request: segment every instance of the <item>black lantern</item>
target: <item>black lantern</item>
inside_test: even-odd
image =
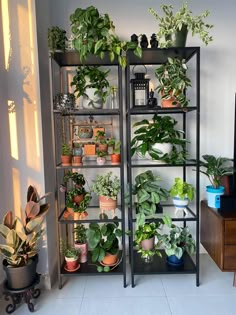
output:
[[[134,71],[135,67],[134,65],[133,71],[132,71],[135,77],[134,79],[131,79],[131,81],[132,101],[133,107],[136,106],[146,106],[148,102],[149,92],[149,80],[151,79],[146,79],[145,76],[147,72],[147,70],[145,66],[143,65],[145,72],[143,72],[136,70],[137,72]]]

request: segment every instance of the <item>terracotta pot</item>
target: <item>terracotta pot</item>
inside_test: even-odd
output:
[[[74,212],[74,215],[73,213],[74,220],[79,220],[83,219],[88,216],[88,214],[85,210],[84,212]]]
[[[152,250],[154,247],[154,237],[152,237],[152,238],[141,241],[141,245],[144,250]]]
[[[83,164],[82,161],[82,156],[73,156],[72,165],[77,166],[79,166]]]
[[[161,104],[162,108],[173,108],[180,107],[180,103],[178,101],[176,105],[171,104],[175,101],[176,101],[176,98],[173,96],[172,96],[168,99],[161,99]],[[163,92],[160,94],[163,95]]]
[[[84,154],[87,155],[95,155],[96,153],[96,145],[94,144],[85,144],[84,147]]]
[[[111,253],[106,253],[106,254],[102,262],[105,265],[110,266],[108,265],[113,265],[117,262],[118,258],[118,253],[114,255],[110,254]]]
[[[66,268],[69,270],[75,270],[78,266],[79,262],[78,261],[78,256],[77,259],[65,257],[66,264]]]
[[[87,262],[88,246],[88,244],[86,243],[83,244],[75,243],[74,246],[76,249],[80,249],[80,254],[79,261],[80,263],[84,263]]]
[[[75,203],[79,205],[81,202],[82,201],[84,200],[84,195],[78,195],[74,197],[73,200]]]
[[[119,164],[121,160],[121,155],[119,154],[111,154],[111,163],[114,164]]]
[[[117,200],[112,200],[114,199],[104,196],[99,196],[99,201],[100,209],[103,210],[115,210],[117,206]]]
[[[62,166],[70,166],[72,163],[72,156],[66,156],[62,155],[61,158]]]
[[[99,144],[98,149],[98,150],[103,152],[107,152],[108,148],[108,145],[106,144]]]

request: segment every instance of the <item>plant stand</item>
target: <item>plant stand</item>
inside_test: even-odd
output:
[[[29,286],[23,289],[13,290],[14,289],[9,289],[7,285],[7,281],[4,282],[4,290],[3,294],[5,295],[5,300],[8,301],[11,299],[11,301],[6,307],[6,313],[10,314],[14,312],[16,310],[17,304],[20,304],[24,299],[24,301],[28,306],[28,308],[30,312],[34,312],[34,305],[31,301],[32,298],[38,298],[40,295],[40,289],[35,289],[35,287],[40,281],[40,274],[37,274],[35,280],[32,285]]]

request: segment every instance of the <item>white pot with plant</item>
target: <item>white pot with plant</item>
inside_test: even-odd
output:
[[[120,186],[120,180],[116,175],[112,176],[112,172],[109,172],[104,175],[97,175],[96,179],[92,182],[94,182],[92,186],[91,191],[95,193],[99,196],[99,203],[101,211],[106,210],[115,210],[117,207],[117,196],[120,191],[121,187]]]
[[[173,202],[177,210],[185,210],[189,203],[189,201],[192,201],[194,197],[195,193],[195,188],[190,184],[184,181],[181,178],[177,177],[174,182],[170,190],[170,196],[174,197],[173,198]]]
[[[84,109],[98,109],[102,108],[106,100],[109,93],[109,83],[107,79],[109,70],[104,71],[100,66],[89,66],[85,65],[83,66],[79,66],[76,70],[76,74],[75,74],[71,83],[71,86],[75,86],[74,93],[77,93],[77,99],[81,96],[83,97],[83,103],[82,105]]]

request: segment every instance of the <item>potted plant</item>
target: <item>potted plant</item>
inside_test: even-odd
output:
[[[64,143],[62,145],[62,151],[61,156],[62,166],[70,166],[72,163],[72,151],[69,145],[70,144]]]
[[[183,138],[184,132],[181,130],[176,128],[177,122],[173,117],[167,116],[162,116],[155,114],[150,121],[146,119],[136,122],[133,126],[139,128],[134,131],[134,136],[131,141],[131,157],[135,153],[139,154],[143,157],[150,157],[154,160],[160,160],[167,163],[172,164],[177,164],[182,163],[185,161],[187,153],[185,148],[187,140]]]
[[[83,109],[101,109],[106,100],[109,93],[109,82],[107,79],[109,70],[104,71],[100,66],[92,66],[84,65],[77,67],[76,72],[72,80],[71,84],[72,88],[74,85],[75,87],[74,93],[77,93],[77,97],[83,96]]]
[[[129,49],[134,49],[135,54],[141,57],[142,51],[138,46],[137,43],[131,42],[121,41],[118,37],[115,32],[115,27],[113,22],[110,18],[108,14],[100,14],[97,8],[90,6],[84,9],[80,8],[76,8],[75,12],[70,15],[71,29],[73,36],[74,34],[73,44],[76,50],[79,52],[81,60],[85,60],[89,54],[94,54],[103,59],[106,50],[108,52],[111,62],[117,57],[119,63],[122,67],[126,67],[126,51]]]
[[[182,4],[179,10],[174,13],[172,5],[166,5],[162,4],[161,8],[163,11],[163,16],[160,16],[153,8],[149,8],[149,12],[155,17],[158,22],[158,28],[157,39],[159,42],[161,48],[172,47],[185,47],[188,32],[191,32],[193,36],[196,34],[198,34],[203,43],[206,45],[214,39],[209,34],[210,30],[213,26],[213,25],[206,23],[205,20],[209,15],[211,13],[207,10],[200,15],[194,16],[192,12],[188,7],[186,2]]]
[[[49,51],[53,53],[57,51],[62,51],[64,52],[66,48],[66,43],[67,39],[66,35],[66,31],[62,29],[57,26],[52,26],[54,27],[48,28],[48,45]]]
[[[223,177],[223,176],[232,175],[234,171],[235,171],[232,163],[232,159],[224,157],[214,157],[216,156],[206,154],[202,156],[203,160],[200,160],[200,172],[205,175],[206,175],[209,180],[211,184],[206,187],[208,203],[209,208],[210,207],[217,208],[221,207],[219,205],[219,199],[218,197],[223,194],[224,194],[224,186],[221,186],[221,181]]]
[[[119,140],[114,139],[116,138],[110,138],[108,142],[108,146],[111,146],[112,148],[112,152],[110,156],[111,156],[111,163],[114,164],[119,164],[121,160],[121,154],[120,156],[121,146],[121,141]]]
[[[82,144],[80,143],[74,143],[73,150],[73,156],[72,165],[75,166],[79,166],[83,164],[82,161],[83,155],[83,151]]]
[[[188,227],[180,227],[172,223],[170,218],[169,217],[166,221],[164,217],[164,221],[170,229],[168,234],[163,234],[161,237],[161,241],[164,246],[164,249],[167,256],[167,263],[171,265],[177,265],[175,266],[182,265],[184,262],[183,256],[184,252],[186,252],[190,255],[194,253],[196,248],[195,240],[193,238],[190,232]]]
[[[86,234],[87,228],[82,224],[78,224],[74,229],[75,240],[74,245],[75,248],[80,250],[80,256],[79,261],[80,263],[84,263],[88,261],[87,260],[88,247]]]
[[[9,289],[16,290],[28,287],[35,281],[36,275],[36,270],[38,259],[38,246],[40,240],[44,234],[45,230],[43,226],[44,217],[49,208],[49,204],[41,201],[49,194],[47,194],[41,197],[40,198],[35,187],[29,185],[27,193],[27,203],[25,209],[25,218],[23,220],[16,216],[14,217],[12,211],[8,211],[3,218],[2,223],[0,226],[0,234],[7,244],[0,244],[0,252],[3,256],[3,268],[6,274],[7,280],[7,285]]]
[[[161,100],[162,107],[187,107],[189,102],[186,96],[186,89],[191,86],[191,80],[187,77],[186,70],[188,69],[184,59],[172,58],[168,57],[167,63],[162,64],[156,69],[155,74],[160,84],[157,87],[158,92],[161,94]]]
[[[116,175],[112,177],[112,172],[109,172],[103,175],[97,175],[96,179],[92,182],[94,182],[91,190],[99,196],[99,203],[101,211],[106,210],[115,210],[117,206],[117,196],[120,191],[120,180]]]
[[[141,257],[145,259],[146,262],[149,262],[154,255],[156,254],[161,257],[161,253],[159,249],[160,245],[158,228],[159,230],[162,225],[163,224],[159,221],[160,222],[153,222],[147,223],[147,222],[141,225],[139,225],[135,232],[135,236],[134,245],[138,246],[138,253],[141,253]],[[157,237],[157,241],[155,246],[155,236]]]
[[[68,247],[66,248],[65,248],[63,252],[64,252],[65,259],[66,263],[64,267],[65,270],[69,272],[73,272],[79,269],[80,267],[79,262],[80,250],[73,247]]]
[[[88,207],[91,200],[91,194],[84,189],[84,187],[74,187],[66,192],[66,206],[69,213],[73,213],[75,221],[76,220],[77,220],[85,218],[88,214],[86,210]]]
[[[160,183],[161,177],[157,175],[154,175],[152,171],[148,169],[148,171],[138,174],[135,178],[135,182],[132,186],[132,194],[136,197],[134,205],[135,205],[137,214],[136,222],[137,226],[143,225],[147,216],[152,217],[155,213],[162,212],[162,208],[160,204],[161,201],[167,201],[169,194],[167,190],[161,187]]]
[[[86,181],[84,175],[80,173],[76,172],[73,172],[69,170],[66,174],[65,174],[63,179],[64,183],[68,183],[70,179],[71,180],[72,180],[74,184],[78,188],[79,188],[85,185]]]
[[[106,162],[106,157],[107,153],[104,151],[102,151],[98,150],[97,153],[97,157],[96,161],[98,165],[104,165]]]
[[[109,141],[106,137],[105,131],[97,131],[97,134],[94,139],[95,139],[96,142],[98,146],[98,150],[101,151],[105,152],[107,153]]]
[[[110,267],[116,267],[119,263],[118,252],[119,254],[119,239],[122,235],[122,231],[119,229],[119,225],[116,221],[111,223],[105,223],[102,225],[95,223],[90,223],[88,229],[86,233],[88,244],[92,254],[92,262],[98,262],[103,266],[98,266],[97,269],[100,272],[104,271],[106,272],[110,271]]]
[[[179,209],[185,209],[190,201],[192,201],[194,197],[195,193],[195,188],[190,184],[184,181],[181,178],[177,177],[176,179],[175,177],[174,183],[171,187],[170,192],[170,196],[174,197],[173,198],[173,202],[176,208]]]

